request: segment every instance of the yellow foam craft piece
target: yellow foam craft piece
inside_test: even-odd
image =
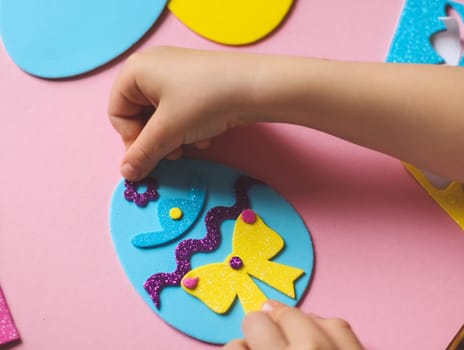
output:
[[[183,277],[181,285],[186,292],[201,300],[207,306],[216,313],[222,314],[227,312],[237,296],[245,313],[259,310],[267,298],[249,275],[251,275],[290,297],[295,299],[294,282],[304,274],[304,270],[274,262],[269,260],[280,252],[284,246],[284,241],[276,232],[271,229],[256,215],[256,221],[251,224],[244,223],[240,215],[235,222],[232,244],[232,253],[221,263],[208,264],[192,270]],[[241,263],[239,268],[232,267],[230,261],[239,257]],[[194,286],[187,287],[189,281],[195,281]]]
[[[216,42],[229,45],[241,45],[254,42],[266,36],[278,26],[285,17],[291,7],[293,0],[170,0],[168,3],[169,10],[181,21],[188,27],[199,35]]]
[[[418,169],[408,164],[405,164],[406,167],[416,180],[426,191],[439,205],[463,230],[464,228],[464,197],[463,184],[456,182],[452,182],[444,189],[438,189],[432,185],[422,172]]]

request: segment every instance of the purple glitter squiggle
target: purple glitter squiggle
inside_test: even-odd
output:
[[[191,270],[190,259],[193,254],[200,252],[204,253],[213,251],[219,246],[221,238],[220,229],[221,223],[225,220],[237,218],[243,210],[249,208],[250,204],[248,196],[248,189],[252,186],[262,182],[247,176],[240,176],[236,181],[234,186],[236,202],[233,206],[229,207],[218,206],[210,209],[205,216],[206,234],[204,238],[200,239],[187,239],[179,243],[176,248],[175,252],[177,267],[175,271],[171,273],[158,273],[149,277],[144,284],[145,289],[158,309],[160,308],[160,294],[163,288],[170,286],[179,286],[181,281],[185,274]]]

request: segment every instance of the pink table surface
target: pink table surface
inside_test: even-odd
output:
[[[0,49],[0,187],[0,277],[2,286],[23,340],[17,349],[203,349],[212,347],[190,339],[168,326],[147,307],[128,282],[115,255],[108,230],[108,205],[111,193],[119,178],[118,168],[124,147],[106,119],[106,103],[111,84],[122,64],[122,59],[86,77],[58,82],[42,80],[23,74]],[[267,182],[285,196],[299,211],[313,234],[317,259],[313,283],[301,306],[304,310],[348,319],[368,349],[444,349],[462,323],[464,306],[464,234],[415,183],[397,160],[314,131],[286,125],[259,125],[234,131],[217,139],[211,150],[195,155],[237,167]],[[315,1],[299,0],[285,24],[274,35],[258,44],[234,50],[326,57],[336,59],[384,61],[402,5],[400,0]],[[166,14],[153,31],[132,51],[155,45],[166,44],[208,49],[227,49],[196,36],[170,14]]]

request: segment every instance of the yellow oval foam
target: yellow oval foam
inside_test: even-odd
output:
[[[274,30],[281,22],[285,17],[291,7],[293,0],[191,0],[169,0],[168,7],[171,12],[190,29],[200,35],[210,40],[220,43],[230,45],[241,45],[254,42],[264,37]]]

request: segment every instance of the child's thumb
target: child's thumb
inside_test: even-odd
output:
[[[178,130],[171,130],[160,122],[160,110],[158,109],[155,114],[148,122],[137,138],[127,150],[121,165],[121,173],[123,177],[130,181],[139,181],[145,178],[149,173],[157,164],[160,160],[180,146],[182,142],[182,136]]]

